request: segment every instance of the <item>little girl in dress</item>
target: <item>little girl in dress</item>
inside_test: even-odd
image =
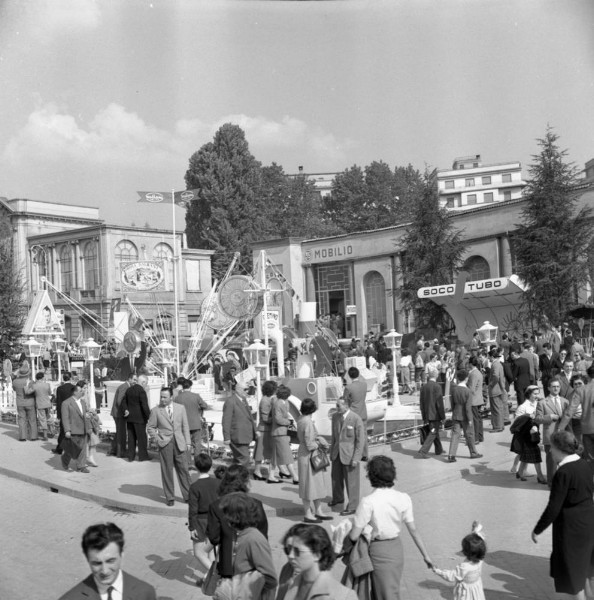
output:
[[[462,552],[467,559],[452,570],[442,569],[433,566],[431,570],[447,581],[455,583],[453,596],[454,600],[485,600],[481,575],[483,560],[486,554],[486,546],[482,531],[482,525],[475,521],[473,524],[472,533],[464,537],[462,541]]]

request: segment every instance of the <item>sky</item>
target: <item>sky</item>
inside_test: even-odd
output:
[[[527,169],[549,124],[561,138],[559,142],[580,169],[594,156],[594,4],[591,0],[353,0],[320,1],[176,0],[0,0],[0,195],[100,207],[100,217],[110,224],[162,227],[171,225],[171,207],[137,204],[136,191],[185,190],[184,177],[190,156],[209,140],[223,123],[234,122],[244,129],[252,154],[265,165],[275,162],[292,174],[301,166],[309,173],[340,171],[380,159],[393,166],[449,168],[455,157],[480,154],[485,164],[520,160],[527,178]],[[177,228],[184,227],[184,209],[175,207]]]

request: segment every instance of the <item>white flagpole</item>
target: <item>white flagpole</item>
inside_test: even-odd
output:
[[[180,365],[179,358],[180,360],[179,343],[179,326],[178,303],[177,261],[176,254],[176,233],[175,210],[175,190],[172,188],[172,220],[173,242],[173,276],[174,298],[174,320],[175,336],[176,358],[176,372],[179,378],[180,372]]]

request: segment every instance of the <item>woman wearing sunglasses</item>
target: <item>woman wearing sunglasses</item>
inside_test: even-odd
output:
[[[358,600],[355,591],[344,586],[334,579],[329,572],[335,560],[335,555],[328,533],[320,525],[296,525],[287,532],[283,540],[284,551],[295,575],[284,584],[281,583],[276,600],[310,600],[314,598],[318,600]]]

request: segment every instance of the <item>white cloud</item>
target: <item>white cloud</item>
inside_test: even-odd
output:
[[[65,31],[93,28],[99,25],[101,20],[101,14],[98,0],[36,0],[25,3],[28,9],[27,14],[30,26],[44,36]]]
[[[185,166],[190,155],[211,139],[218,128],[225,122],[237,123],[245,132],[252,153],[265,163],[275,161],[282,164],[285,159],[291,162],[301,161],[324,168],[343,168],[348,150],[354,145],[350,140],[339,140],[331,133],[309,126],[301,120],[286,115],[281,121],[243,115],[228,115],[209,123],[196,119],[179,120],[172,131],[163,130],[146,123],[141,117],[117,104],[110,104],[84,125],[72,115],[50,104],[30,114],[25,126],[9,141],[2,154],[3,159],[13,165],[38,161],[58,163],[65,161],[92,164],[99,166],[142,167],[153,164],[169,167]]]

